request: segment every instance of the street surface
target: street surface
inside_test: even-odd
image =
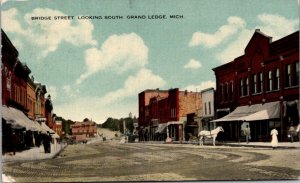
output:
[[[98,142],[91,144],[86,144],[70,145],[57,157],[53,159],[30,161],[8,162],[3,165],[3,172],[7,175],[11,176],[18,182],[69,182],[110,181],[152,181],[217,180],[265,180],[300,179],[299,149],[280,149],[243,147],[211,146],[202,146],[187,144],[147,144],[139,143],[121,144],[117,142]]]

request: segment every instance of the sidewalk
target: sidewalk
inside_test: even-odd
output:
[[[267,147],[272,148],[271,143],[269,142],[249,142],[248,144],[245,142],[239,142],[241,143],[235,142],[237,143],[225,143],[221,145],[225,145],[229,146],[250,147]],[[292,142],[294,143],[288,142],[279,142],[278,144],[278,148],[300,148],[300,143],[298,142]]]
[[[42,144],[40,147],[34,147],[28,150],[27,150],[20,152],[16,152],[15,156],[14,154],[13,156],[12,153],[7,153],[3,156],[2,154],[2,163],[14,161],[31,160],[45,159],[49,159],[54,157],[63,150],[66,146],[66,144],[51,144],[51,153],[44,153],[44,148]]]
[[[269,142],[249,142],[248,144],[245,142],[239,142],[241,143],[235,142],[226,142],[222,143],[220,142],[216,142],[216,146],[215,147],[221,147],[225,148],[236,147],[245,147],[264,148],[272,148],[271,143]],[[138,143],[152,144],[173,145],[177,145],[187,147],[194,145],[195,147],[195,145],[199,147],[213,147],[212,142],[206,141],[204,145],[202,146],[201,146],[197,143],[194,143],[192,144],[188,142],[183,142],[181,143],[177,141],[175,141],[171,143],[167,143],[163,141],[143,141]],[[300,148],[300,143],[298,142],[292,142],[294,143],[286,142],[279,142],[277,148]]]

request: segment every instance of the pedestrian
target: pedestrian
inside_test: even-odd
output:
[[[15,131],[13,131],[12,134],[12,147],[13,155],[17,154],[16,153],[16,149],[19,142],[19,138],[18,137],[15,133]]]
[[[270,136],[271,134],[272,138],[271,144],[273,149],[275,149],[278,145],[278,137],[277,139],[278,132],[275,127],[271,130]]]
[[[288,135],[290,139],[290,142],[293,143],[293,139],[295,130],[292,124],[291,124],[289,128]]]
[[[297,127],[296,131],[298,134],[298,140],[300,144],[300,122]]]
[[[51,137],[50,138],[48,134],[43,134],[43,144],[45,153],[50,153],[51,151],[50,147]]]
[[[251,133],[249,125],[246,125],[246,128],[244,129],[244,133],[246,136],[246,142],[248,145],[250,138],[251,140]]]

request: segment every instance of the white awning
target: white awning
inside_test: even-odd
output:
[[[278,100],[277,102],[273,102],[262,104],[257,104],[249,106],[243,106],[237,107],[234,111],[227,115],[222,118],[216,120],[210,121],[213,122],[217,122],[236,121],[252,121],[263,120],[279,118],[280,116],[280,103]]]
[[[31,120],[21,111],[12,107],[2,106],[2,118],[3,118],[9,123],[13,126],[11,127],[17,129],[25,128],[26,130],[37,131],[40,129],[35,122]]]
[[[168,125],[179,124],[183,124],[183,121],[171,121],[166,124]]]
[[[157,130],[156,129],[155,133],[162,133],[164,131],[168,124],[166,123],[161,123],[160,125],[159,123]]]
[[[49,132],[51,134],[52,138],[60,138],[60,137],[54,130],[49,127],[43,122],[42,121],[41,126],[43,129],[42,133],[43,131],[45,133]]]

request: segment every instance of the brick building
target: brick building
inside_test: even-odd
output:
[[[28,110],[27,114],[28,118],[32,119],[30,120],[35,120],[35,116],[36,100],[36,92],[35,94],[36,85],[35,87],[33,76],[32,78],[28,78],[27,85],[27,102],[26,109]]]
[[[71,125],[72,135],[74,139],[78,142],[82,142],[87,140],[88,138],[95,137],[97,134],[97,124],[95,122],[91,121],[86,121],[84,122],[75,122],[75,123]]]
[[[287,128],[291,125],[297,125],[299,121],[299,31],[273,42],[271,37],[267,36],[257,29],[246,47],[243,55],[226,64],[220,66],[213,69],[215,73],[217,86],[216,91],[216,116],[218,119],[213,121],[223,125],[224,131],[223,140],[240,140],[241,136],[241,129],[245,123],[250,124],[252,141],[264,141],[269,140],[271,128],[276,127],[279,132],[278,136],[280,140],[286,140],[287,134]]]
[[[177,88],[174,89],[166,90],[146,90],[140,93],[139,94],[139,130],[140,138],[142,135],[142,139],[149,140],[164,140],[168,136],[175,140],[184,140],[186,137],[186,126],[188,130],[197,132],[198,128],[198,123],[194,120],[198,115],[201,108],[201,96],[199,92],[195,92],[181,91]],[[192,129],[188,129],[187,125],[188,126],[195,127]],[[196,130],[193,129],[196,127]]]
[[[57,121],[55,120],[53,124],[53,128],[52,128],[54,132],[55,132],[61,137],[63,135],[62,132],[62,121]]]

